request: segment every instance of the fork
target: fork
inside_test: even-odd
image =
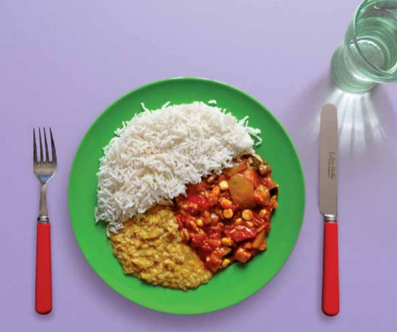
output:
[[[49,150],[47,140],[47,134],[44,127],[42,135],[40,127],[38,131],[40,149],[39,154],[36,142],[36,132],[33,128],[33,164],[34,172],[40,183],[40,195],[39,216],[37,220],[37,237],[36,260],[36,278],[35,301],[35,308],[37,313],[42,314],[47,314],[51,312],[52,308],[52,287],[51,264],[51,247],[50,224],[47,209],[47,205],[46,194],[47,184],[55,174],[57,165],[57,158],[55,146],[51,128],[49,129],[51,144],[51,161],[49,157]],[[43,141],[42,136],[44,136],[44,143],[45,149],[43,147]],[[45,150],[45,159],[44,156],[44,150]]]

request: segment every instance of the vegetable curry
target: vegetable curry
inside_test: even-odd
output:
[[[271,177],[272,170],[268,163],[261,160],[259,156],[253,155],[248,155],[235,160],[233,167],[223,170],[221,174],[213,174],[203,179],[200,183],[187,186],[187,196],[181,195],[175,198],[177,219],[183,240],[195,249],[199,257],[204,263],[204,267],[214,272],[227,267],[236,260],[245,263],[258,253],[267,249],[267,240],[271,227],[270,219],[273,211],[277,206],[278,187]]]

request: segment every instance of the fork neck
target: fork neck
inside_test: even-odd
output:
[[[46,223],[49,221],[47,207],[46,192],[46,188],[47,188],[46,184],[41,183],[40,186],[40,199],[39,212],[39,216],[37,220],[40,223]]]

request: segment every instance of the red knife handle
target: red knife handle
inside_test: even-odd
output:
[[[52,308],[52,287],[51,264],[51,244],[50,225],[48,221],[47,223],[37,223],[37,240],[36,263],[36,280],[35,303],[36,312],[40,314],[47,314],[51,312]]]
[[[336,316],[339,312],[339,279],[338,256],[338,224],[336,221],[330,222],[325,221],[324,224],[324,245],[323,268],[323,279],[322,302],[322,309],[324,313],[329,316]]]

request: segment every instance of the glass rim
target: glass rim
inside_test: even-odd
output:
[[[372,2],[381,2],[384,0],[364,0],[356,10],[354,14],[352,22],[353,34],[353,41],[359,54],[369,67],[377,73],[381,74],[382,75],[390,75],[390,70],[384,70],[379,68],[371,63],[366,57],[361,50],[360,46],[357,41],[357,31],[356,27],[359,16],[367,5]],[[396,1],[397,3],[397,0],[388,0],[391,1]],[[394,68],[397,66],[397,63],[396,65],[391,68]]]

